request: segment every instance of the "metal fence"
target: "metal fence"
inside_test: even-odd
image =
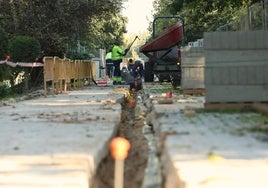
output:
[[[218,31],[239,31],[258,30],[268,30],[268,0],[262,0],[258,3],[256,3],[248,7],[244,10],[241,11],[240,16],[241,14],[241,19],[236,22],[229,23],[219,27],[217,30]]]

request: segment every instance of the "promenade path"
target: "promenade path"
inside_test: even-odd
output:
[[[9,103],[0,107],[0,188],[34,188],[39,187],[52,188],[86,188],[90,187],[95,172],[100,162],[109,152],[108,142],[116,135],[120,121],[122,109],[120,103],[124,100],[126,89],[111,87],[91,87],[81,90],[73,91],[63,94]],[[141,104],[151,109],[147,115],[145,127],[153,130],[154,141],[149,141],[149,145],[154,145],[157,151],[150,150],[149,153],[155,152],[159,159],[153,157],[149,159],[144,182],[144,188],[149,187],[182,188],[250,188],[254,187],[263,188],[268,188],[268,138],[267,134],[254,130],[267,127],[268,123],[267,118],[256,112],[207,112],[203,109],[204,103],[204,96],[184,96],[174,92],[170,102],[162,103],[165,98],[166,86],[158,84],[145,84]],[[154,169],[162,169],[161,182],[157,184],[159,177],[154,179]]]
[[[119,91],[115,92],[112,88],[107,87],[99,88],[94,87],[78,91],[72,91],[67,94],[63,94],[22,101],[18,102],[10,103],[5,106],[0,107],[0,117],[1,121],[0,128],[0,188],[35,188],[39,187],[54,188],[88,188],[90,183],[98,165],[104,156],[109,153],[108,142],[115,136],[117,128],[120,122],[121,112],[121,107],[120,103],[124,98],[124,92]]]

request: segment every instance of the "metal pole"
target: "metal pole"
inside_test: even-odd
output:
[[[261,8],[262,22],[262,29],[265,30],[265,20],[264,7],[264,0],[261,0]]]
[[[169,18],[167,19],[177,18],[181,20],[183,25],[183,35],[184,33],[184,18],[183,17],[178,15],[173,15],[175,16],[158,16],[154,18],[153,23],[153,30],[152,37],[155,38],[156,37],[155,34],[155,30],[156,30],[155,26],[156,20],[163,18]]]
[[[264,18],[264,30],[267,30],[267,14],[266,10],[267,8],[268,2],[263,0],[263,10],[264,14],[263,12]]]
[[[247,8],[247,18],[248,16],[247,21],[247,30],[250,30],[251,21],[251,17],[249,5],[248,3]]]

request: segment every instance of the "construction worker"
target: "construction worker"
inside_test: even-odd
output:
[[[112,76],[113,63],[112,58],[112,52],[108,52],[105,57],[106,65],[106,73],[110,79]]]
[[[116,43],[115,44],[112,49],[112,59],[114,67],[114,72],[113,83],[114,85],[118,85],[121,84],[122,79],[121,75],[120,64],[122,62],[123,56],[125,56],[129,50],[128,48],[124,50],[120,47],[118,42]]]
[[[143,76],[144,72],[143,65],[141,61],[139,60],[135,60],[134,62],[131,58],[129,61],[128,68],[129,72],[133,79],[132,80],[130,83],[130,89],[135,88],[136,90],[140,90],[142,87],[142,79],[144,75]]]
[[[131,59],[129,60],[128,69],[132,77],[133,76],[135,78],[140,77],[138,78],[142,78],[144,76],[143,73],[144,75],[144,70],[142,62],[140,60],[136,60],[134,61]]]
[[[127,68],[131,76],[132,76],[133,69],[134,63],[133,59],[131,57],[128,61],[127,66]]]

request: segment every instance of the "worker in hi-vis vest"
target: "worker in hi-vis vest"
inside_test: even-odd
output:
[[[109,78],[112,78],[112,71],[114,64],[113,66],[112,56],[112,52],[108,52],[105,57],[106,65],[106,76],[107,74]]]
[[[125,56],[129,50],[128,48],[124,50],[120,47],[118,42],[116,42],[112,49],[112,59],[114,67],[114,72],[113,83],[114,85],[118,85],[121,84],[122,79],[121,75],[120,64],[122,62],[123,56]]]

